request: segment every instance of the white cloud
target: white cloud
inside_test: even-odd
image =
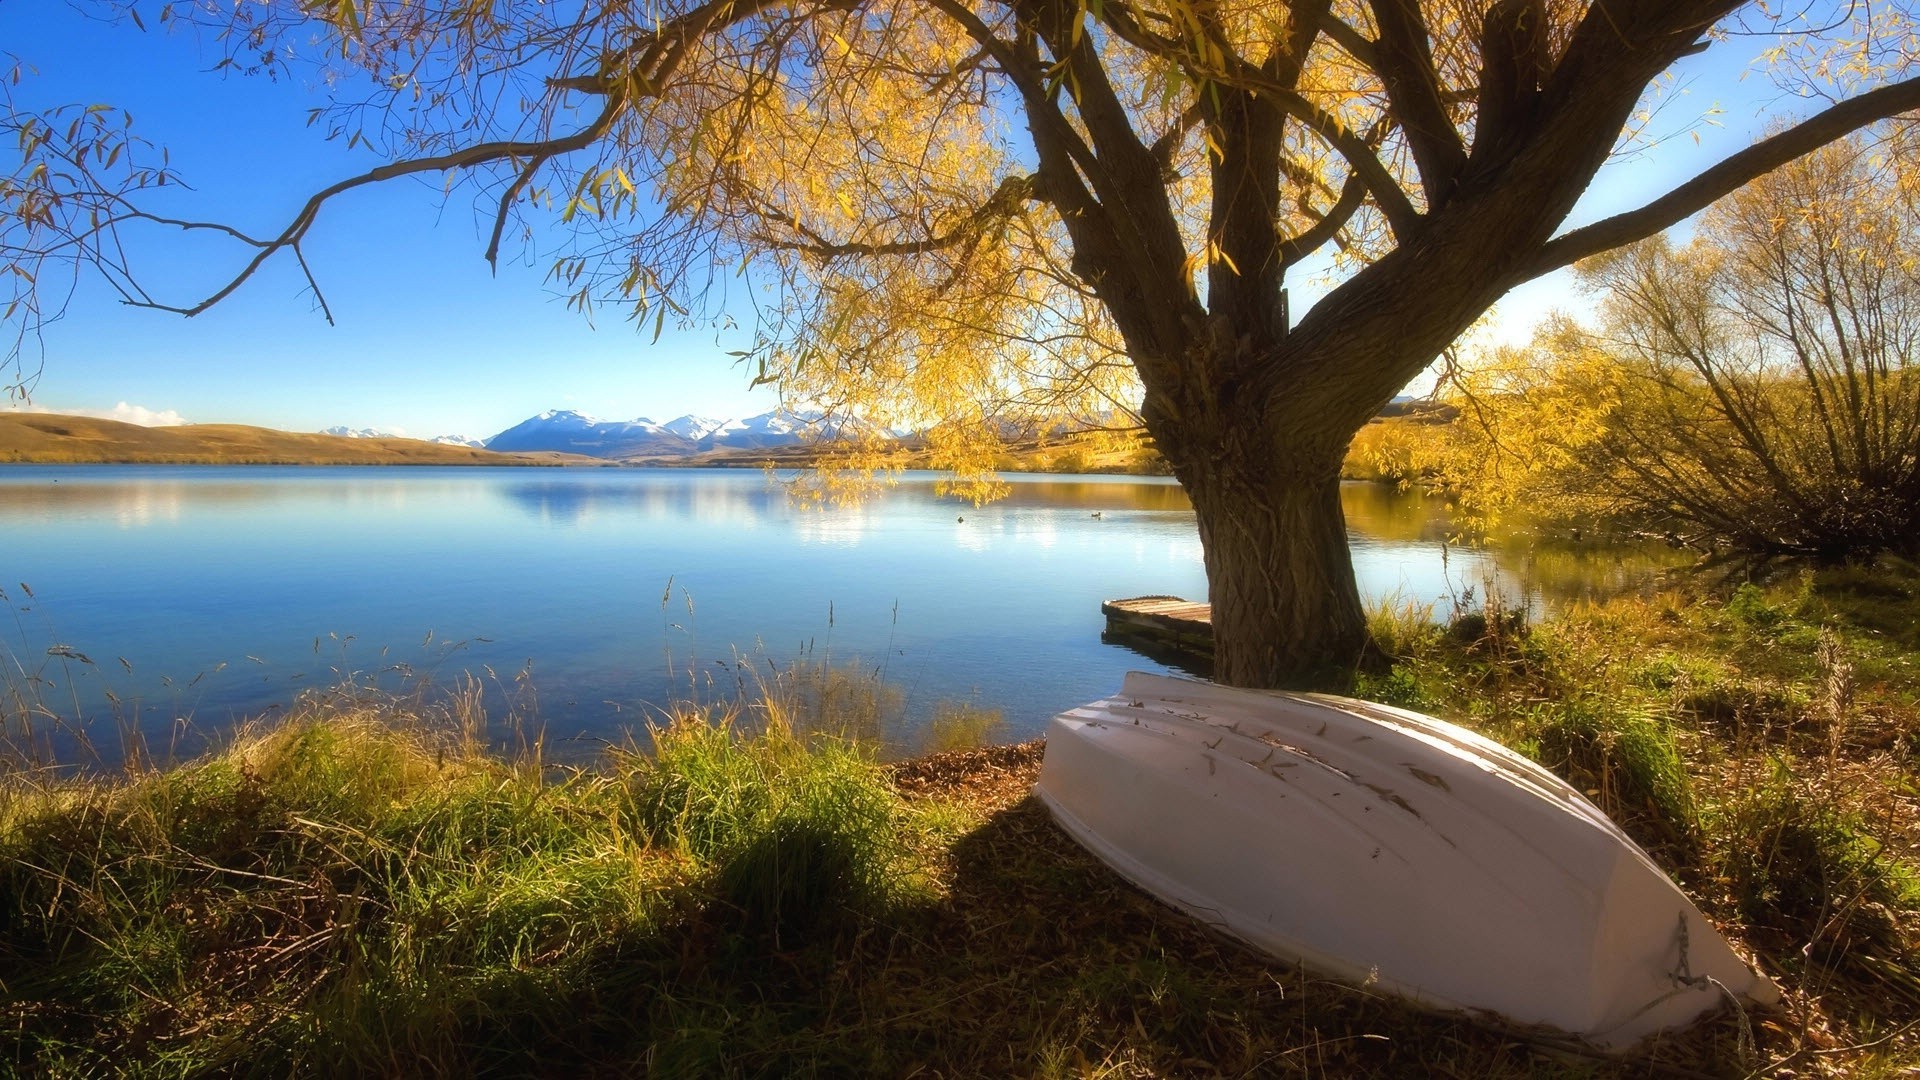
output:
[[[120,401],[112,409],[54,408],[42,405],[13,406],[9,411],[94,417],[149,427],[165,427],[182,425],[189,422],[175,410],[156,411],[143,406]]]

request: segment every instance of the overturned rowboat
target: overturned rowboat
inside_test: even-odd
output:
[[[1472,732],[1420,714],[1343,698],[1239,690],[1131,672],[1118,695],[1061,714],[1051,722],[1038,794],[1067,833],[1138,887],[1264,951],[1333,976],[1385,988],[1433,1008],[1492,1012],[1519,1024],[1552,1026],[1608,1049],[1625,1049],[1656,1032],[1685,1025],[1730,1002],[1769,1004],[1779,999],[1775,984],[1749,967],[1640,848],[1577,791],[1541,767]]]

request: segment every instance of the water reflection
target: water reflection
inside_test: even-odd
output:
[[[1388,485],[1350,482],[1341,486],[1342,507],[1350,531],[1376,541],[1439,544],[1450,540],[1457,529],[1452,523],[1443,500],[1424,497],[1416,492],[1401,492]]]
[[[541,480],[498,485],[494,490],[536,520],[549,525],[574,526],[598,517],[622,517],[660,520],[678,518],[752,525],[786,509],[787,497],[770,487],[758,473],[723,473],[718,481],[707,471],[667,470],[648,476],[645,484],[627,484],[604,481],[605,473],[557,473]]]
[[[1542,541],[1522,525],[1513,536],[1494,543],[1493,552],[1505,576],[1524,585],[1525,592],[1550,608],[1582,601],[1598,601],[1637,589],[1660,574],[1681,571],[1697,562],[1697,554],[1655,543],[1620,545]]]
[[[1079,477],[1068,479],[1049,477],[1018,477],[1010,484],[1007,496],[991,505],[1056,509],[1080,508],[1095,511],[1132,510],[1163,512],[1191,511],[1191,504],[1182,488],[1169,478],[1125,477]],[[906,482],[932,485],[934,474],[908,473]]]
[[[282,705],[302,688],[409,666],[445,680],[464,670],[495,673],[500,687],[531,665],[540,721],[550,733],[605,736],[686,690],[686,669],[747,653],[783,664],[801,655],[757,643],[806,643],[809,656],[881,666],[906,689],[909,713],[965,697],[1005,711],[1013,736],[1034,735],[1053,712],[1111,691],[1124,671],[1154,662],[1100,641],[1102,599],[1153,593],[1205,597],[1201,547],[1189,502],[1171,480],[1116,477],[1011,477],[1008,498],[982,507],[935,494],[936,475],[915,473],[858,505],[798,509],[768,476],[751,470],[80,467],[0,468],[1,581],[30,583],[37,596],[15,653],[66,643],[95,657],[126,657],[131,668],[92,672],[97,691],[62,689],[85,709],[109,713],[107,691],[158,737],[180,715],[212,723]],[[1509,594],[1548,604],[1631,585],[1651,562],[1640,553],[1505,545],[1479,551],[1449,546],[1443,505],[1359,484],[1343,489],[1357,575],[1366,598],[1441,605],[1493,580]]]

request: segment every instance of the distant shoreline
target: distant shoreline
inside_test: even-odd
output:
[[[651,454],[615,459],[555,451],[506,452],[402,438],[293,433],[245,425],[215,424],[152,428],[97,418],[35,413],[0,413],[0,465],[358,466],[367,465],[452,466],[707,468],[755,468],[808,469],[820,464],[822,448],[807,445],[721,449],[686,455]],[[1069,436],[1048,442],[1014,446],[992,463],[996,471],[1062,474],[1169,475],[1163,459],[1139,447],[1117,451],[1098,448]],[[904,468],[932,468],[925,449],[903,445],[892,458]]]
[[[363,465],[551,466],[611,464],[591,457],[561,453],[501,453],[478,448],[391,437],[356,438],[334,435],[292,433],[248,425],[208,424],[150,428],[106,419],[55,414],[0,412],[0,464],[70,465],[239,465],[332,466]]]
[[[391,467],[476,468],[499,467],[528,468],[567,468],[628,467],[630,463],[592,459],[556,461],[527,460],[531,455],[501,455],[501,460],[448,461],[410,460],[243,459],[142,457],[138,458],[45,458],[0,456],[0,468],[17,465],[86,467],[108,465],[149,465],[195,467],[309,467],[324,468],[357,467],[378,468]]]
[[[366,466],[448,466],[455,467],[812,469],[820,464],[824,447],[805,444],[758,448],[725,448],[690,454],[643,454],[625,458],[605,458],[559,451],[506,452],[404,438],[295,433],[245,425],[211,424],[150,428],[112,420],[55,414],[0,412],[0,469],[8,465],[113,465],[335,467]],[[1067,436],[1010,445],[989,464],[998,474],[1171,476],[1168,463],[1149,447],[1110,448],[1083,437]],[[906,469],[937,470],[924,447],[908,443],[889,454],[891,465]],[[1396,479],[1363,458],[1349,458],[1341,479],[1392,483]],[[1387,428],[1419,422],[1392,419],[1379,422]]]

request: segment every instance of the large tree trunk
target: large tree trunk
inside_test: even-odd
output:
[[[1297,394],[1281,402],[1235,391],[1249,373],[1277,360],[1270,347],[1250,346],[1246,335],[1215,328],[1188,351],[1187,371],[1197,378],[1157,393],[1150,385],[1141,415],[1194,506],[1206,557],[1207,595],[1213,606],[1213,678],[1230,685],[1257,688],[1328,688],[1346,683],[1369,648],[1340,501],[1340,467],[1353,434],[1378,405],[1358,397],[1351,379],[1331,384],[1320,397]]]
[[[1215,647],[1214,678],[1224,684],[1258,688],[1342,687],[1363,658],[1370,642],[1354,578],[1338,484],[1345,439],[1287,429],[1251,439],[1243,429],[1186,443],[1192,450],[1173,463],[1196,511],[1209,582]]]

